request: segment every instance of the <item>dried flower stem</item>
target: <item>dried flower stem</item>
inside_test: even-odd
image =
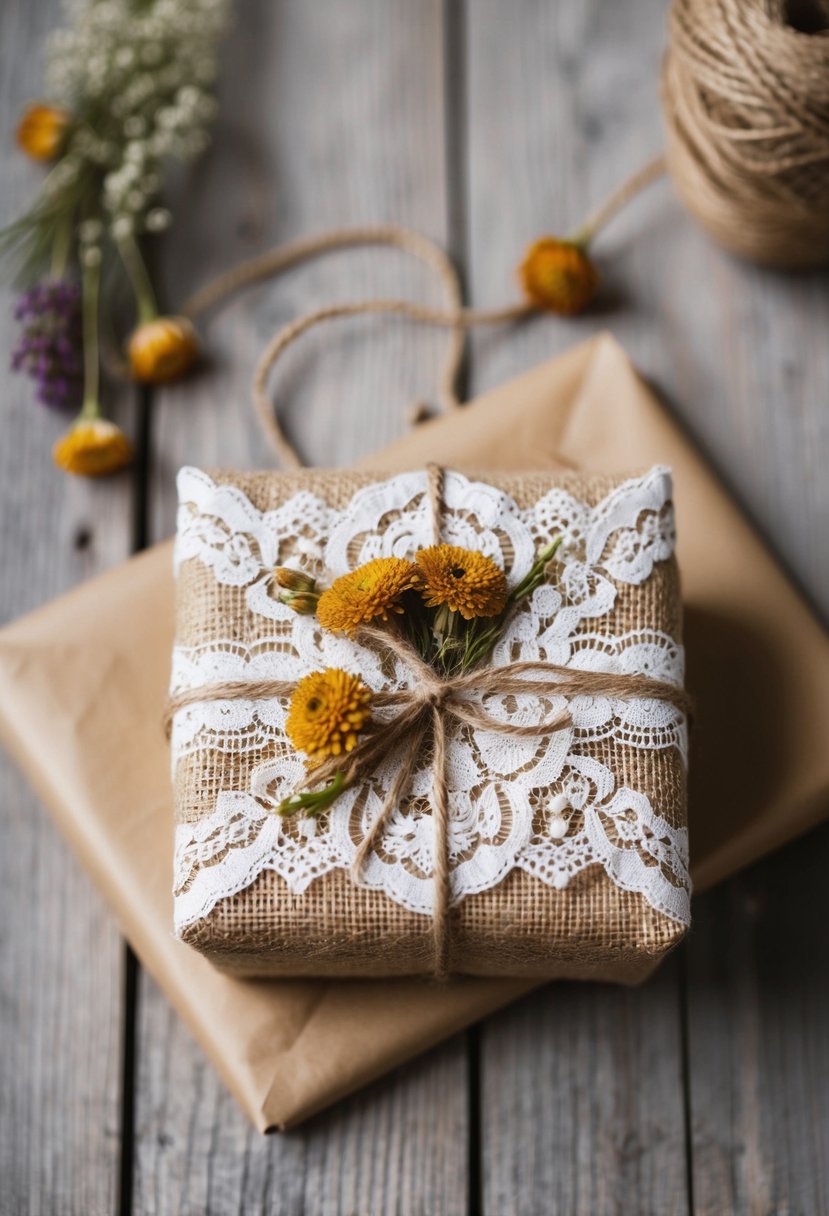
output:
[[[117,239],[117,246],[135,295],[138,313],[139,324],[154,320],[158,315],[157,299],[143,258],[135,238],[130,235]]]
[[[57,229],[53,240],[50,273],[51,279],[62,279],[66,271],[72,246],[73,236],[73,227],[71,218],[66,218]]]
[[[94,419],[100,417],[99,386],[99,346],[98,323],[98,303],[100,283],[100,261],[94,258],[89,260],[83,265],[82,284],[82,304],[84,371],[84,395],[79,417],[85,419]]]

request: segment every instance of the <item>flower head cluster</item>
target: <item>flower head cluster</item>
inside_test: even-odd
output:
[[[359,677],[337,668],[328,668],[322,671],[312,672],[299,681],[292,696],[286,724],[286,732],[294,747],[307,755],[312,764],[352,751],[356,745],[358,734],[369,721],[371,714],[371,691]]]
[[[372,560],[336,580],[320,597],[317,607],[318,620],[323,627],[333,631],[349,633],[376,620],[387,621],[390,613],[403,613],[401,598],[420,583],[417,567],[411,562],[401,558],[389,557]]]
[[[132,375],[140,383],[164,383],[186,375],[198,357],[199,349],[195,330],[191,322],[185,317],[157,317],[139,325],[130,337],[127,348]]]
[[[82,415],[54,446],[53,453],[55,464],[66,472],[79,476],[92,477],[108,475],[128,464],[132,456],[132,447],[125,435],[115,423],[101,418],[85,419]]]
[[[575,240],[564,240],[553,237],[545,237],[535,242],[528,250],[519,270],[519,276],[526,298],[538,308],[561,314],[574,314],[583,310],[593,298],[599,285],[598,273],[584,246]]]
[[[416,556],[416,563],[422,579],[422,595],[427,607],[446,607],[452,612],[457,612],[467,621],[477,618],[498,616],[506,606],[507,588],[504,573],[492,559],[479,552],[448,544],[438,544],[419,551]]]
[[[154,205],[161,187],[161,163],[165,158],[192,159],[205,148],[216,105],[211,89],[216,74],[218,42],[227,18],[228,0],[154,0],[138,5],[129,0],[75,0],[69,6],[70,26],[52,33],[49,43],[47,81],[51,94],[66,104],[73,117],[63,156],[47,183],[52,193],[60,192],[90,173],[103,176],[103,209],[116,239],[165,226],[169,216]]]
[[[17,130],[17,142],[20,149],[33,159],[39,161],[49,161],[54,159],[62,149],[66,135],[71,123],[71,115],[61,108],[44,103],[35,103],[28,107],[21,118]]]
[[[80,404],[83,393],[83,369],[80,289],[76,282],[46,281],[34,286],[21,296],[16,307],[15,316],[21,327],[18,341],[12,353],[12,370],[26,372],[37,384],[37,400],[48,406],[59,409],[76,410]]]

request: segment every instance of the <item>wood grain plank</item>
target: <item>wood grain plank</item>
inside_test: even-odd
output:
[[[440,5],[364,0],[308,5],[299,0],[248,3],[227,44],[220,129],[213,154],[185,189],[191,204],[162,259],[179,294],[261,248],[320,229],[394,219],[444,237],[445,211]],[[142,975],[139,1023],[135,1213],[262,1211],[313,1216],[348,1212],[459,1213],[466,1211],[467,1075],[463,1040],[459,1040],[298,1131],[265,1140],[253,1133],[155,987]],[[440,299],[425,273],[396,254],[362,252],[334,257],[251,292],[210,322],[205,332],[212,365],[201,380],[162,394],[156,408],[151,509],[155,537],[173,530],[173,471],[183,463],[246,467],[273,464],[250,413],[249,386],[255,357],[277,326],[323,301],[406,293],[425,299]],[[289,358],[279,379],[289,428],[308,461],[340,465],[402,432],[404,407],[412,397],[430,393],[443,346],[440,336],[400,326],[358,322],[322,333]]]
[[[11,1213],[104,1214],[116,1209],[118,1190],[122,942],[104,906],[9,760],[0,756],[0,1042],[0,1210]],[[3,575],[0,585],[0,620],[4,623],[126,556],[129,552],[132,493],[129,473],[98,484],[67,478],[53,468],[49,449],[67,422],[35,404],[29,383],[17,376],[6,378],[0,464],[0,547]],[[58,22],[57,0],[37,5],[11,0],[0,8],[0,144],[6,151],[0,222],[7,223],[27,204],[43,174],[13,150],[15,118],[42,78],[42,37]],[[4,288],[0,302],[0,362],[7,367],[15,333],[12,293]],[[128,408],[119,407],[119,419],[129,426]]]
[[[697,901],[695,927],[689,943],[689,1065],[693,1144],[694,1213],[717,1216],[725,1211],[740,1216],[770,1213],[800,1216],[829,1210],[829,1036],[826,1029],[829,1004],[829,936],[826,931],[826,868],[829,857],[829,829],[824,828]]]
[[[634,990],[577,984],[552,985],[484,1025],[482,1039],[481,1109],[482,1131],[481,1156],[483,1212],[533,1214],[544,1211],[603,1216],[635,1212],[675,1216],[688,1212],[684,1172],[684,1126],[681,1107],[682,1083],[676,964],[673,959],[643,988]]]
[[[549,1210],[574,1213],[685,1212],[687,1206],[680,1011],[677,971],[673,962],[641,990],[625,991],[601,986],[557,985],[535,994],[510,1013],[485,1025],[481,1039],[481,1146],[483,1211],[522,1214]],[[599,195],[658,147],[659,136],[653,118],[653,72],[659,40],[661,5],[628,3],[615,5],[526,3],[517,12],[492,0],[478,0],[467,7],[468,277],[474,305],[498,305],[516,294],[512,273],[524,247],[535,235],[569,230]],[[472,345],[471,392],[480,391],[568,347],[612,318],[594,316],[570,321],[543,318],[520,328],[475,336]],[[647,350],[647,320],[640,314],[629,330]]]
[[[142,1040],[137,1136],[139,1153],[135,1211],[160,1216],[182,1213],[222,1216],[229,1212],[266,1212],[271,1216],[338,1216],[345,1213],[433,1213],[437,1216],[461,1216],[465,1213],[466,1109],[454,1096],[465,1093],[464,1065],[455,1044],[447,1044],[292,1132],[265,1138],[249,1125],[205,1058],[195,1050],[181,1022],[156,990],[146,981],[142,999],[148,1005],[154,1041]],[[148,1030],[148,1020],[142,1014],[142,1029]]]

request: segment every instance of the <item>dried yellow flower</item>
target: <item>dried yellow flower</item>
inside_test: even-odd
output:
[[[529,248],[519,269],[519,277],[525,294],[530,301],[539,308],[562,314],[574,314],[583,310],[594,297],[599,281],[598,272],[581,244],[552,237],[545,237],[537,241]]]
[[[465,620],[498,615],[505,607],[507,596],[506,580],[502,571],[492,559],[479,552],[447,544],[440,544],[418,551],[415,559],[422,578],[421,590],[425,603],[431,607],[445,606],[454,612],[458,612]]]
[[[135,380],[144,383],[160,383],[173,380],[186,374],[197,360],[199,350],[196,332],[190,321],[184,317],[158,317],[140,324],[132,333],[127,348],[131,371]]]
[[[47,161],[55,159],[62,147],[72,117],[67,111],[58,107],[42,103],[37,103],[29,106],[23,114],[17,128],[16,137],[19,148],[34,160]]]
[[[388,620],[389,612],[400,613],[404,610],[399,602],[405,592],[418,585],[418,571],[413,563],[404,559],[391,557],[371,560],[354,571],[340,577],[321,595],[317,608],[318,620],[323,627],[332,631],[350,633],[360,626],[377,619]]]
[[[56,465],[65,471],[78,476],[94,477],[113,473],[128,463],[133,455],[130,442],[118,426],[108,420],[80,418],[73,424],[68,433],[56,442],[53,448],[53,458]]]
[[[311,673],[300,680],[292,696],[285,729],[288,736],[296,750],[303,752],[315,763],[350,752],[356,746],[358,733],[371,718],[371,691],[359,677],[336,668],[329,668],[323,671]]]

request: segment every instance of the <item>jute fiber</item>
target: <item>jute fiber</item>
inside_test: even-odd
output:
[[[449,970],[456,973],[616,980],[627,984],[642,981],[683,935],[685,927],[652,907],[641,895],[620,890],[597,864],[558,891],[516,869],[494,889],[464,898],[450,913]],[[432,973],[433,939],[430,917],[405,910],[382,893],[359,886],[345,869],[317,877],[303,894],[292,894],[282,878],[267,870],[242,892],[219,902],[208,915],[183,929],[182,938],[228,972],[251,976],[391,976]],[[249,645],[267,636],[272,623],[247,609],[244,589],[219,584],[208,567],[195,559],[183,562],[177,583],[177,642],[186,647],[227,637]],[[613,771],[617,783],[643,792],[659,814],[675,827],[685,823],[686,789],[684,766],[676,749],[645,750],[608,740],[591,745],[593,755]],[[202,751],[181,757],[176,767],[175,794],[177,821],[191,823],[212,812],[219,792],[248,789],[252,769],[274,758],[273,743],[254,751]],[[616,582],[617,600],[600,628],[616,635],[640,628],[658,629],[681,641],[681,611],[677,569],[673,559],[656,563],[649,579],[638,585]],[[356,490],[384,475],[312,470],[288,474],[210,474],[216,482],[235,484],[262,511],[272,510],[302,488],[319,495],[336,508],[344,508]],[[624,478],[567,474],[478,475],[507,493],[524,509],[558,485],[593,506]]]
[[[662,95],[667,131],[667,163],[678,192],[697,220],[727,249],[755,261],[791,270],[829,264],[829,1],[818,0],[673,0],[669,22],[669,44],[663,67]]]

